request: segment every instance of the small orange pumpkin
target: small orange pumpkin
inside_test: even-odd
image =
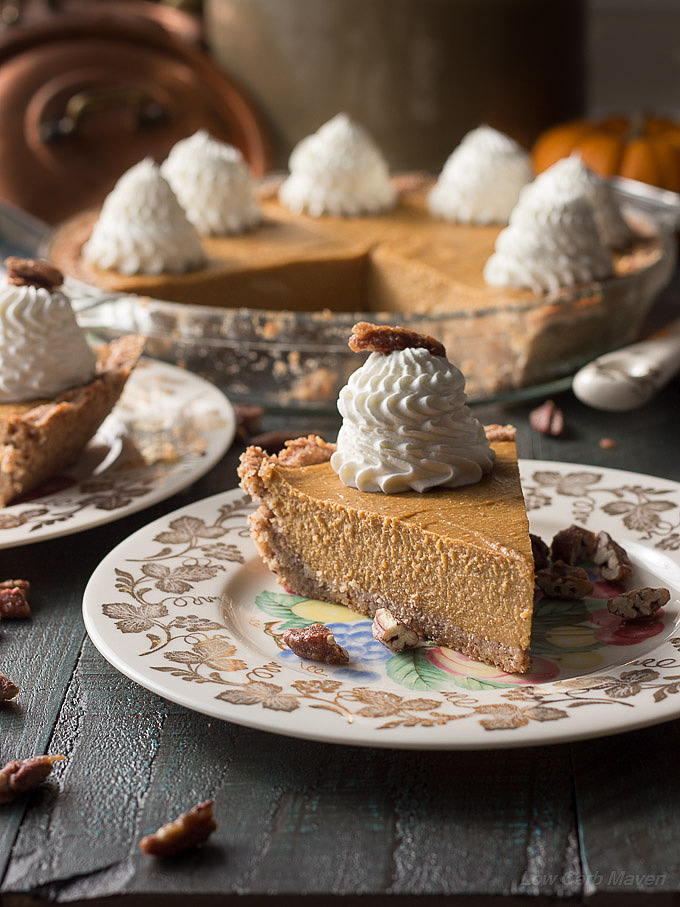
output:
[[[660,117],[612,117],[604,120],[579,119],[549,128],[537,140],[532,149],[532,158],[536,172],[541,172],[558,160],[577,152],[588,167],[603,176],[621,176],[641,181],[680,193],[680,124]]]

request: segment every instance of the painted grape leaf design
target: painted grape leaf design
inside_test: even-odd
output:
[[[405,652],[394,656],[386,664],[386,673],[394,681],[410,689],[422,691],[427,690],[439,690],[456,684],[446,674],[432,664],[427,658],[424,650],[416,649],[409,652]]]
[[[304,597],[283,593],[276,593],[265,591],[256,596],[255,602],[258,608],[272,617],[289,622],[286,627],[300,627],[313,623],[312,620],[299,617],[291,612],[295,605],[308,600]]]

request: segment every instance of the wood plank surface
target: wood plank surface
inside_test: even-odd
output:
[[[678,857],[680,794],[676,767],[680,721],[604,739],[548,747],[472,752],[415,752],[338,746],[282,737],[217,721],[164,701],[126,679],[105,662],[85,637],[79,608],[86,580],[103,556],[124,537],[164,513],[234,485],[238,449],[233,449],[219,466],[190,489],[146,511],[86,533],[0,553],[0,576],[24,576],[32,581],[33,620],[0,624],[0,669],[23,687],[18,701],[0,707],[0,757],[3,761],[40,752],[63,752],[67,757],[43,788],[18,803],[0,808],[0,903],[5,907],[41,902],[124,905],[240,903],[307,904],[462,903],[540,904],[566,899],[623,905],[632,894],[654,896],[657,906],[680,892]],[[675,381],[651,408],[625,418],[586,409],[567,391],[554,398],[564,408],[569,434],[560,440],[539,436],[528,427],[528,413],[537,401],[477,407],[481,420],[516,423],[520,456],[631,469],[680,480],[680,420],[670,418],[680,398],[680,383]],[[138,839],[172,816],[206,797],[214,798],[219,829],[205,848],[169,863],[147,858],[138,851]],[[330,438],[338,420],[270,415],[264,427],[304,432],[321,427]],[[601,449],[600,437],[618,440],[614,450]]]

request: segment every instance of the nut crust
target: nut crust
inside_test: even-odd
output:
[[[5,259],[5,265],[7,269],[7,280],[9,284],[19,286],[32,286],[46,289],[50,291],[62,285],[64,280],[62,272],[49,262],[41,259],[28,259],[12,256]]]
[[[155,832],[144,837],[139,843],[139,848],[144,854],[162,857],[171,857],[205,842],[217,827],[213,814],[213,800],[208,800],[197,805],[187,812],[182,814],[176,819],[162,826]]]
[[[282,640],[299,658],[331,664],[345,664],[349,662],[349,653],[337,643],[331,630],[322,624],[317,623],[302,628],[290,629],[283,634]]]
[[[7,763],[0,771],[0,804],[11,802],[22,794],[39,786],[47,777],[51,771],[54,763],[65,759],[64,755],[43,755],[22,760],[17,760]]]
[[[597,534],[597,543],[593,558],[594,563],[600,566],[600,572],[603,578],[611,581],[622,582],[628,581],[633,576],[633,568],[627,553],[623,547],[613,540],[607,532],[602,531]]]
[[[539,570],[536,574],[536,583],[545,594],[553,598],[561,600],[580,600],[593,592],[594,587],[585,570],[580,567],[570,565],[560,561],[556,561],[550,567]]]
[[[24,580],[17,580],[11,579],[0,582],[0,618],[9,619],[21,619],[31,617],[31,611],[27,599],[27,595],[29,587],[29,582]]]
[[[516,439],[516,429],[514,425],[510,424],[503,425],[495,424],[489,424],[484,426],[484,430],[486,438],[489,442],[514,442]]]
[[[641,587],[621,594],[607,600],[607,607],[609,611],[627,621],[649,618],[668,602],[670,598],[670,593],[668,589],[664,588]]]
[[[367,322],[359,322],[354,325],[348,343],[351,350],[355,352],[377,352],[385,354],[410,348],[424,348],[434,355],[445,357],[446,353],[445,348],[442,343],[430,336],[397,326],[377,325]]]

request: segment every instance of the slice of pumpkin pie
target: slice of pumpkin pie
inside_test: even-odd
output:
[[[251,518],[251,532],[261,557],[286,588],[304,596],[339,603],[370,616],[383,607],[425,637],[510,672],[527,672],[533,603],[534,571],[528,523],[519,477],[513,427],[481,426],[465,404],[463,375],[445,358],[444,348],[432,339],[398,328],[377,328],[362,323],[356,326],[349,346],[372,353],[340,393],[339,408],[344,418],[336,446],[314,436],[293,440],[275,457],[255,446],[245,450],[239,470],[242,486],[260,505]]]
[[[8,283],[0,292],[0,506],[4,506],[18,497],[30,491],[74,462],[116,403],[144,345],[143,337],[123,337],[95,350],[91,349],[76,321],[69,300],[58,289],[62,281],[62,274],[47,262],[12,258],[6,260]]]

